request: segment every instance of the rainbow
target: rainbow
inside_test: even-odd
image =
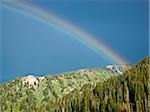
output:
[[[48,12],[38,7],[33,5],[33,4],[25,2],[26,1],[22,1],[16,0],[17,1],[6,0],[2,0],[2,6],[13,11],[20,13],[26,16],[28,16],[43,23],[47,25],[49,25],[64,33],[68,35],[72,38],[89,48],[97,54],[105,59],[109,62],[114,62],[117,64],[127,64],[128,62],[115,52],[102,41],[98,40],[90,34],[86,32],[80,28],[76,26],[73,24],[69,23],[69,22],[64,20],[64,19],[57,16],[51,12],[49,10]]]

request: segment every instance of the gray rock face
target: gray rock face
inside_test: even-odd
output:
[[[126,71],[126,70],[131,68],[131,66],[129,65],[107,65],[106,68],[112,70],[112,71],[120,74],[124,74],[122,73]]]

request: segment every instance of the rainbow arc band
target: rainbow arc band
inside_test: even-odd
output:
[[[19,0],[14,1],[8,0],[2,0],[2,7],[4,7],[11,10],[24,15],[25,16],[31,17],[31,18],[39,21],[45,24],[49,25],[54,28],[55,28],[60,31],[68,35],[72,38],[84,45],[93,51],[97,54],[105,59],[109,62],[111,63],[113,62],[117,64],[128,64],[130,63],[123,58],[119,54],[115,52],[109,47],[101,40],[101,41],[96,39],[95,37],[88,33],[82,30],[78,27],[73,24],[69,23],[69,21],[66,21],[62,18],[57,16],[51,12],[49,11],[44,10],[39,7],[27,2]]]

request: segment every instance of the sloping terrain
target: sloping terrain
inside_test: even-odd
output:
[[[0,84],[0,108],[1,106],[0,112],[142,112],[149,112],[150,107],[149,98],[150,98],[149,91],[149,79],[150,61],[150,57],[147,57],[136,65],[132,67],[123,65],[110,65],[105,68],[87,69],[83,69],[76,71],[59,74],[52,75],[48,75],[43,77],[38,77],[30,75],[25,77],[22,77],[4,84]]]
[[[97,83],[95,88],[90,85],[91,84],[84,85],[80,91],[73,91],[68,94],[62,98],[61,99],[57,99],[55,102],[51,102],[47,103],[46,107],[39,109],[39,111],[60,112],[149,112],[150,110],[150,90],[149,92],[150,86],[149,87],[150,82],[149,78],[150,72],[150,57],[148,57],[143,60],[137,64],[137,65],[132,68],[128,70],[122,75],[114,76],[102,82]]]
[[[9,112],[11,111],[16,112],[23,111],[27,112],[31,112],[37,109],[45,107],[49,101],[57,101],[55,100],[61,98],[64,96],[75,90],[80,91],[82,87],[86,84],[91,84],[94,88],[98,82],[102,82],[112,77],[112,76],[116,76],[120,75],[120,74],[111,70],[107,68],[98,68],[94,69],[83,69],[76,71],[69,72],[65,73],[52,75],[48,75],[43,77],[39,77],[31,75],[25,77],[21,77],[15,80],[13,80],[7,83],[3,84],[0,85],[0,108],[1,106],[0,112],[4,112],[5,111]]]

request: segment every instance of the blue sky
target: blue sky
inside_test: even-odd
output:
[[[21,75],[26,74],[33,73],[38,74],[53,73],[57,73],[84,68],[103,66],[109,64],[108,61],[99,56],[89,49],[80,43],[74,40],[67,35],[50,26],[48,26],[32,18],[23,15],[5,8],[0,8],[2,9],[1,14],[1,33],[2,35],[0,39],[3,39],[2,44],[2,52],[0,56],[2,60],[1,64],[2,78],[6,79],[10,78],[14,78]],[[134,64],[135,63],[142,58],[149,55],[148,50],[148,0],[142,1],[140,0],[136,2],[134,1],[120,2],[122,1],[105,2],[94,0],[96,1],[80,1],[76,2],[74,1],[70,2],[64,1],[60,2],[56,1],[33,1],[29,0],[28,2],[30,2],[39,7],[47,11],[50,11],[59,16],[81,28],[93,35],[99,39],[103,40],[106,44],[130,62]]]

